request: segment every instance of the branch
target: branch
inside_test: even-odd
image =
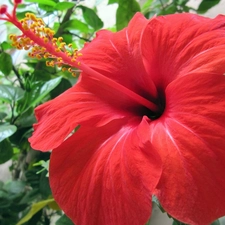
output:
[[[63,33],[63,29],[62,25],[69,20],[71,16],[73,13],[73,11],[76,6],[75,6],[71,8],[67,10],[67,11],[62,21],[62,22],[59,27],[55,35],[57,37],[61,36]]]
[[[16,69],[14,65],[13,66],[12,68],[19,82],[21,88],[24,89],[25,89],[24,85],[21,78],[19,73]]]

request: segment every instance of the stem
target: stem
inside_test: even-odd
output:
[[[15,66],[12,67],[12,68],[17,78],[21,88],[24,89],[25,89],[24,86],[24,85],[20,76],[19,72],[16,70]]]
[[[69,20],[70,20],[71,15],[73,14],[73,10],[75,6],[71,8],[67,10],[67,11],[62,21],[62,22],[59,27],[55,35],[57,37],[61,36],[63,33],[63,29],[62,25]]]

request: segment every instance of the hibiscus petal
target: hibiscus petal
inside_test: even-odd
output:
[[[83,126],[71,137],[66,140],[63,144],[52,152],[50,163],[50,182],[54,197],[66,214],[72,219],[75,224],[80,225],[86,224],[93,225],[110,225],[121,224],[125,225],[136,224],[144,224],[149,219],[151,212],[151,194],[157,183],[161,174],[161,160],[149,141],[148,128],[149,130],[149,120],[145,117],[139,126],[136,122],[130,122],[129,126],[123,126],[124,121],[122,120],[107,124],[106,126],[95,129]]]
[[[89,126],[98,127],[106,124],[113,120],[126,117],[128,122],[130,117],[140,116],[141,113],[146,109],[124,94],[114,90],[111,88],[101,84],[102,83],[89,77],[84,76],[80,82],[73,87],[56,98],[35,108],[35,114],[39,123],[34,125],[34,132],[31,138],[29,138],[32,148],[46,151],[58,147],[78,125],[88,124]]]
[[[178,77],[193,73],[198,69],[204,73],[207,71],[213,73],[218,73],[223,74],[225,71],[223,66],[225,62],[224,52],[225,44],[225,16],[219,16],[214,19],[207,18],[193,14],[176,14],[165,16],[157,17],[149,21],[148,25],[143,33],[141,43],[142,52],[146,69],[157,86],[158,90],[164,89],[171,81]],[[220,54],[215,55],[219,53],[218,49],[221,49]]]
[[[203,225],[208,224],[219,217],[224,215],[225,209],[225,197],[224,193],[225,189],[225,181],[224,177],[225,165],[225,154],[224,150],[225,142],[225,100],[224,96],[225,92],[225,77],[208,74],[195,74],[183,77],[175,80],[169,84],[166,90],[166,108],[162,117],[150,124],[152,145],[157,149],[162,157],[163,163],[163,173],[158,185],[156,194],[164,209],[170,214],[179,220],[185,223],[195,225]]]
[[[144,29],[148,22],[148,21],[141,13],[137,13],[129,23],[128,27],[119,32],[113,33],[109,31],[103,30],[97,33],[97,37],[90,43],[86,45],[81,51],[83,55],[80,60],[81,60],[81,64],[84,63],[89,66],[93,69],[99,72],[103,75],[110,78],[119,83],[138,94],[149,99],[155,99],[157,94],[155,86],[150,78],[146,73],[145,69],[143,65],[142,57],[140,53],[140,38]]]

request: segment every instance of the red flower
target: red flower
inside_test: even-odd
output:
[[[151,199],[153,194],[157,196],[162,206],[168,213],[182,222],[194,225],[203,225],[208,224],[225,213],[225,76],[225,17],[219,16],[214,20],[191,14],[179,14],[154,18],[148,21],[140,14],[136,14],[126,29],[116,33],[101,30],[95,39],[83,48],[80,68],[83,72],[78,83],[73,87],[55,99],[37,107],[36,114],[38,122],[34,127],[34,133],[30,140],[32,147],[44,151],[53,149],[50,162],[50,182],[55,199],[70,218],[78,225],[118,225],[145,224],[151,215]],[[77,126],[81,126],[77,132],[70,135]]]

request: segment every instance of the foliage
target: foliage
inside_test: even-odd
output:
[[[69,72],[62,72],[60,69],[52,67],[46,67],[45,60],[28,59],[25,55],[19,56],[23,59],[16,62],[16,54],[19,54],[10,44],[8,37],[0,43],[0,165],[11,159],[12,164],[10,167],[12,178],[5,183],[0,180],[0,224],[5,225],[24,224],[29,225],[33,224],[44,225],[50,224],[51,218],[56,214],[59,218],[56,224],[69,225],[73,223],[62,213],[52,197],[49,185],[46,167],[47,167],[50,153],[43,153],[35,151],[30,147],[28,140],[32,132],[32,126],[35,121],[34,112],[34,108],[38,105],[56,97],[76,83],[78,77],[72,77]],[[56,0],[25,0],[17,13],[18,18],[23,18],[26,12],[32,12],[39,17],[43,18],[47,25],[54,29],[56,37],[62,36],[67,43],[73,43],[73,48],[81,48],[85,42],[91,41],[95,35],[96,31],[104,27],[104,23],[98,15],[97,5],[102,3],[96,0],[96,4],[91,8],[87,6],[86,1],[69,1],[71,2]],[[199,13],[204,13],[213,6],[219,3],[219,0],[212,1],[206,0],[202,0],[197,11],[188,6],[189,0],[147,0],[141,5],[135,0],[109,0],[107,5],[117,4],[116,23],[112,30],[119,30],[124,28],[135,13],[141,11],[148,19],[156,14],[161,15],[169,14],[179,12],[185,12],[196,11]],[[9,23],[0,24],[7,31],[7,35],[18,31]],[[174,224],[182,224],[178,221],[174,221]],[[11,5],[10,0],[6,4]],[[217,221],[213,224],[220,224]]]

